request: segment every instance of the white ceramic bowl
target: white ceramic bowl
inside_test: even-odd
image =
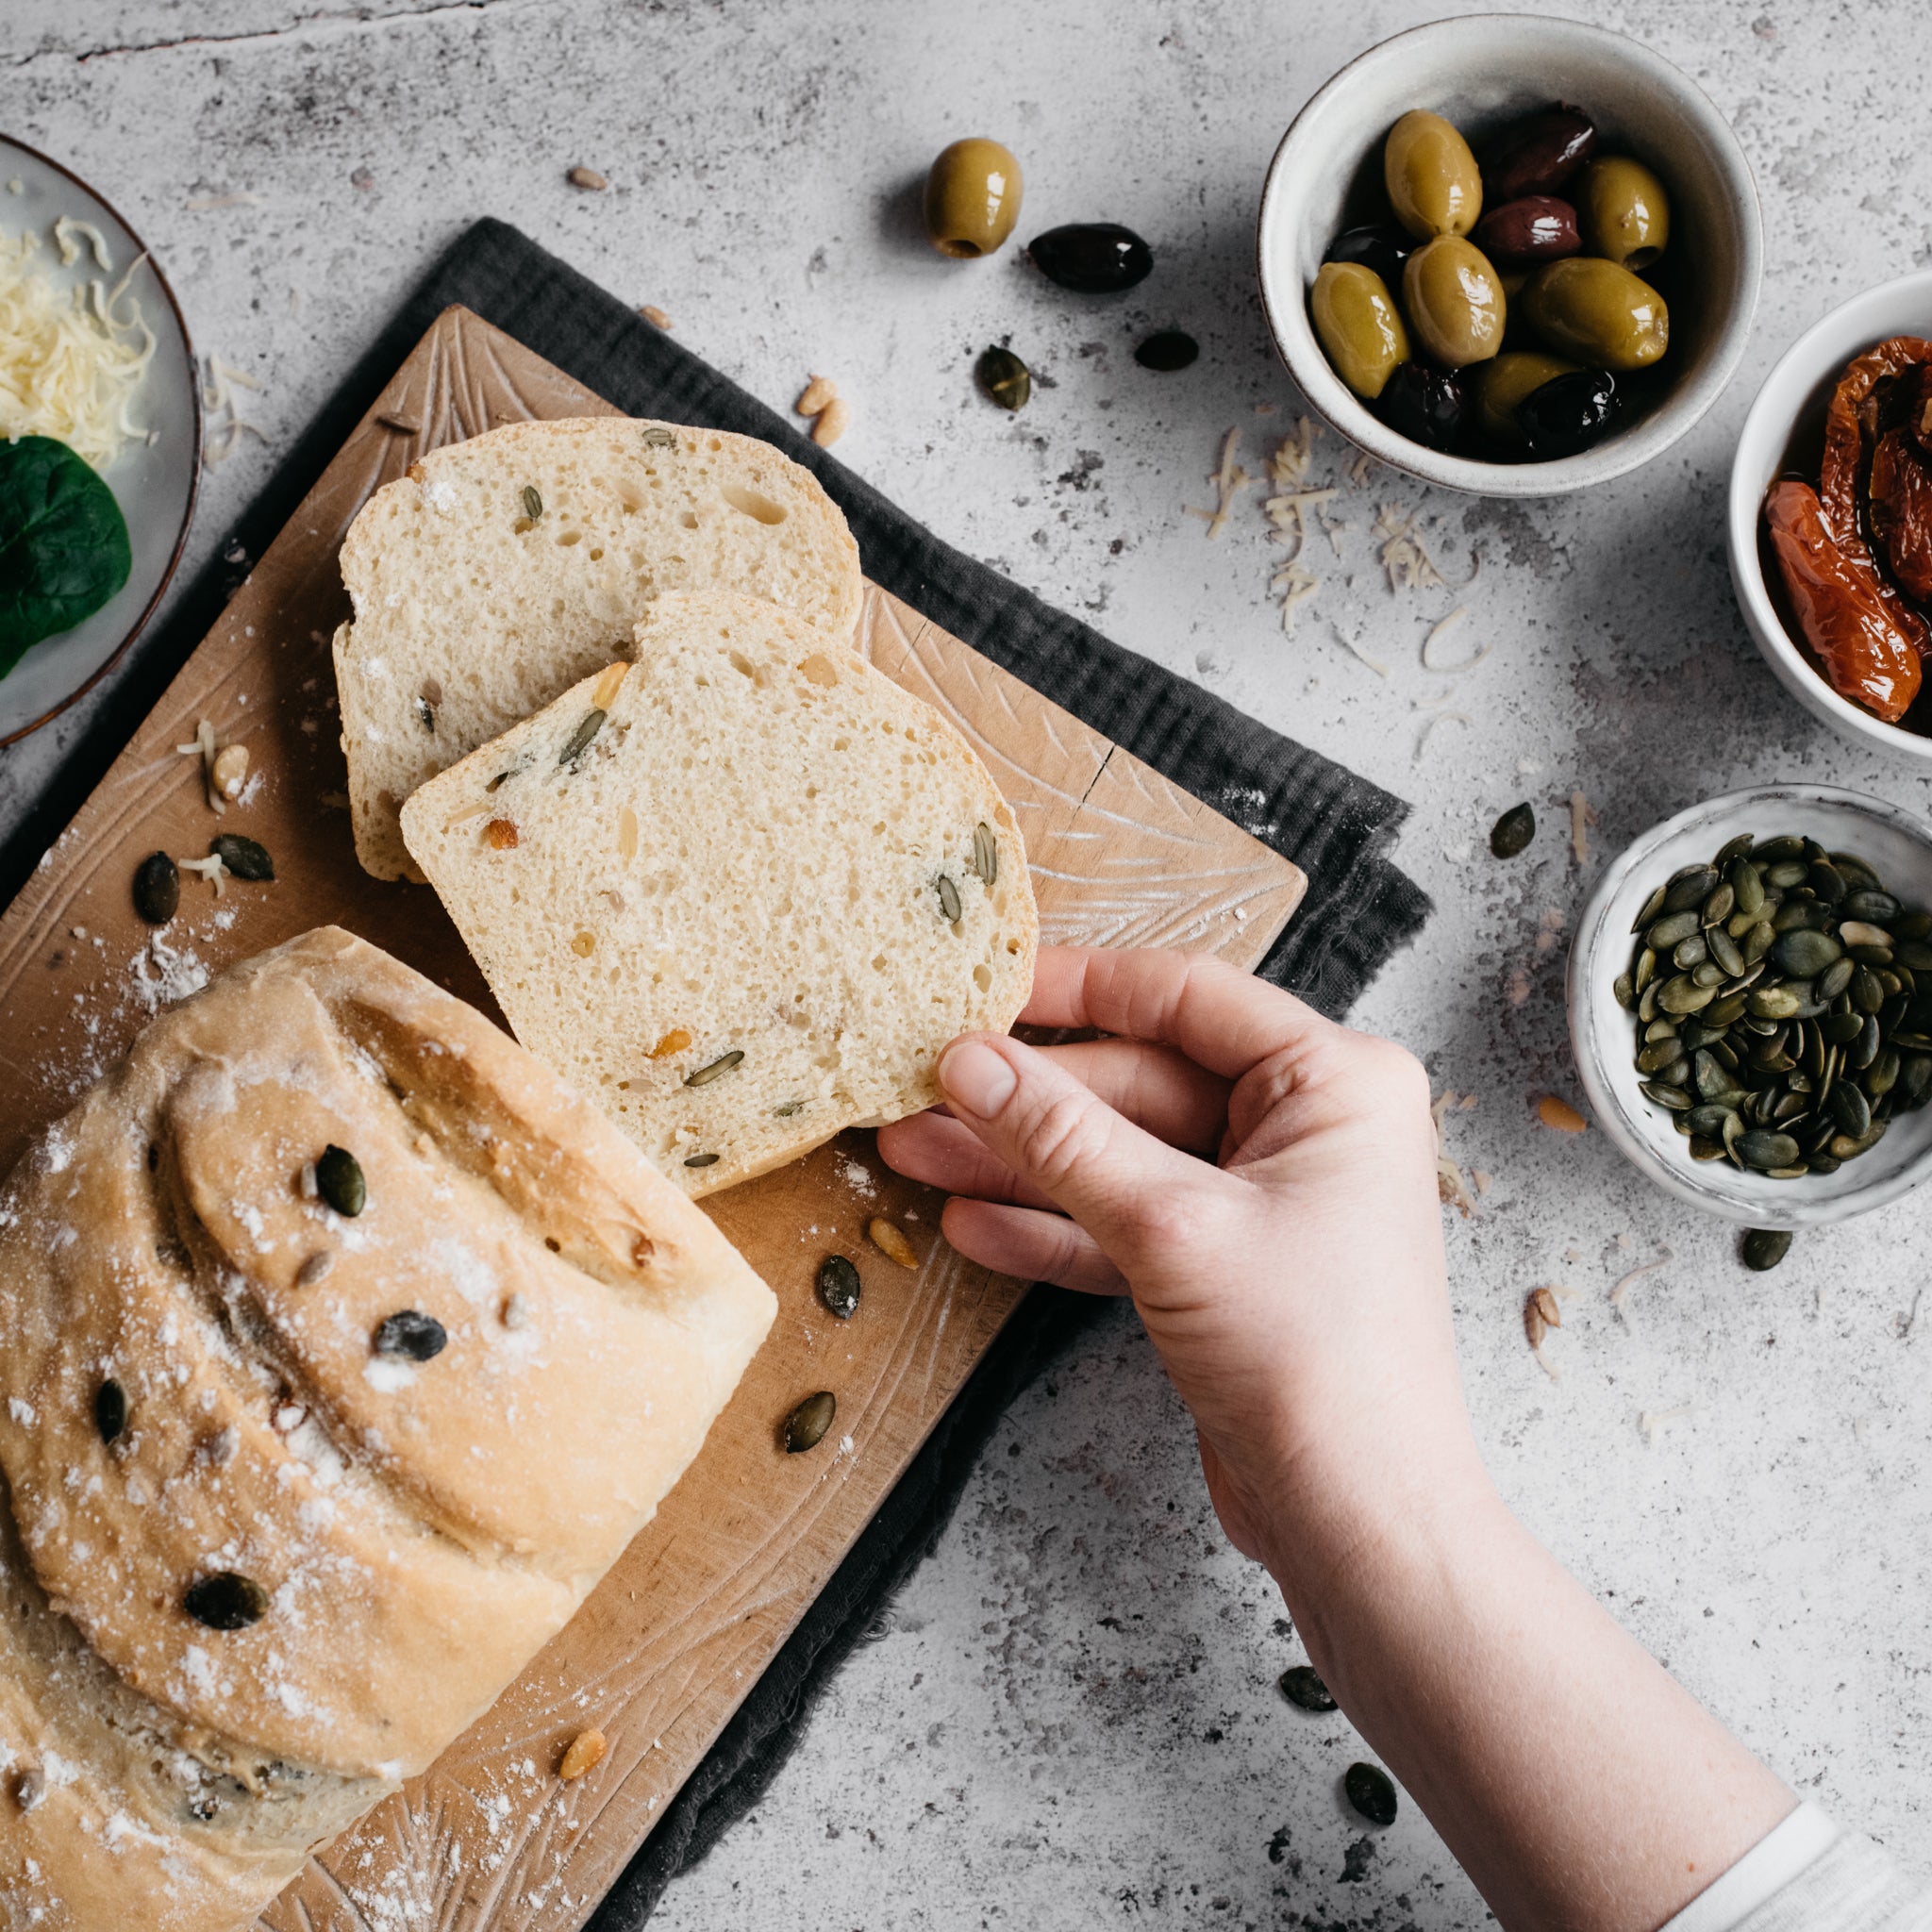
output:
[[[1932,762],[1932,738],[1890,724],[1837,692],[1787,629],[1766,584],[1759,535],[1762,503],[1768,487],[1788,466],[1793,444],[1805,451],[1807,464],[1814,459],[1831,391],[1847,362],[1880,341],[1902,334],[1932,336],[1932,270],[1924,270],[1872,289],[1832,311],[1795,341],[1767,376],[1745,420],[1732,468],[1727,518],[1729,565],[1737,599],[1757,648],[1778,678],[1804,707],[1848,738],[1863,741],[1923,762]]]
[[[1795,1228],[1844,1220],[1890,1202],[1932,1174],[1932,1107],[1896,1118],[1879,1143],[1832,1174],[1780,1181],[1736,1169],[1727,1161],[1696,1162],[1667,1114],[1639,1092],[1634,1019],[1615,1000],[1613,982],[1630,965],[1633,922],[1651,892],[1679,868],[1708,858],[1732,838],[1748,830],[1759,840],[1791,832],[1865,859],[1891,891],[1912,909],[1932,908],[1932,826],[1882,801],[1838,788],[1773,784],[1723,796],[1681,812],[1641,837],[1607,869],[1583,912],[1570,954],[1567,985],[1569,1020],[1577,1069],[1595,1123],[1643,1174],[1677,1197],[1719,1216],[1750,1226]]]
[[[1281,356],[1311,406],[1341,434],[1390,465],[1448,488],[1491,496],[1541,497],[1583,489],[1638,467],[1668,448],[1704,414],[1729,381],[1747,337],[1760,280],[1761,222],[1754,180],[1740,142],[1704,93],[1674,66],[1635,42],[1596,26],[1540,15],[1484,14],[1433,23],[1386,40],[1341,71],[1304,108],[1280,143],[1266,177],[1257,240],[1263,303]],[[1382,141],[1403,112],[1424,107],[1446,116],[1477,145],[1503,123],[1560,99],[1580,106],[1597,122],[1608,149],[1634,153],[1662,176],[1673,201],[1673,234],[1658,277],[1671,306],[1670,382],[1600,444],[1576,456],[1544,463],[1494,463],[1432,452],[1385,427],[1334,374],[1308,320],[1307,295],[1329,244],[1347,225],[1379,176]]]

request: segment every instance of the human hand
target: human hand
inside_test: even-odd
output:
[[[1196,1424],[1209,1492],[1230,1540],[1282,1578],[1341,1561],[1395,1514],[1447,1507],[1460,1485],[1483,1483],[1460,1397],[1449,1317],[1426,1076],[1407,1052],[1328,1022],[1288,994],[1212,958],[1174,951],[1042,950],[1025,1021],[1111,1036],[1038,1051],[1007,1037],[971,1035],[948,1048],[938,1072],[950,1111],[912,1117],[880,1131],[880,1154],[894,1169],[951,1192],[942,1227],[957,1250],[1001,1272],[1093,1291],[1128,1291]]]

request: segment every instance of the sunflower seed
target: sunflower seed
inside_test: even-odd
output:
[[[607,712],[599,708],[588,711],[565,744],[557,760],[558,768],[571,766],[596,737],[607,718]]]
[[[688,1088],[702,1088],[739,1066],[745,1058],[744,1050],[732,1050],[695,1071],[687,1076],[683,1084]]]
[[[996,883],[999,859],[999,849],[995,836],[987,824],[982,822],[975,825],[973,841],[973,856],[974,869],[985,886],[990,889]]]
[[[958,923],[962,915],[962,908],[958,887],[950,875],[941,874],[936,881],[936,888],[942,915],[948,923]]]
[[[525,485],[521,493],[521,499],[525,515],[533,522],[543,515],[543,503],[540,492],[535,485]]]

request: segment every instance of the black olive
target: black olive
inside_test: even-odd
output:
[[[1147,243],[1130,229],[1114,223],[1068,225],[1045,232],[1030,243],[1028,252],[1036,266],[1055,283],[1078,292],[1098,294],[1123,291],[1141,282],[1153,270],[1153,255]]]
[[[1357,1761],[1349,1767],[1344,1776],[1344,1790],[1350,1804],[1357,1812],[1373,1824],[1384,1826],[1392,1824],[1397,1815],[1398,1802],[1395,1785],[1379,1767]]]
[[[380,1355],[403,1357],[418,1362],[426,1362],[441,1353],[447,1345],[447,1331],[436,1318],[413,1309],[406,1309],[385,1319],[376,1328],[374,1339],[374,1350]]]
[[[1541,458],[1557,458],[1580,453],[1594,444],[1614,425],[1619,410],[1619,398],[1614,376],[1608,370],[1579,370],[1554,378],[1530,391],[1517,406],[1516,417],[1533,455]]]
[[[134,904],[141,918],[149,924],[163,925],[174,918],[178,908],[180,889],[178,870],[175,860],[166,852],[157,851],[146,858],[137,869],[133,888]]]
[[[1391,291],[1400,291],[1404,266],[1408,257],[1419,244],[1403,227],[1392,224],[1378,224],[1356,227],[1342,233],[1330,246],[1324,259],[1331,261],[1359,263],[1374,272]]]
[[[1447,452],[1455,443],[1463,414],[1465,391],[1460,375],[1412,360],[1395,368],[1373,408],[1385,425],[1424,447]]]
[[[234,877],[248,882],[271,882],[275,876],[272,858],[264,847],[257,841],[240,834],[221,834],[212,841],[210,852],[221,858],[225,867]]]
[[[236,1573],[225,1571],[205,1577],[191,1586],[183,1599],[183,1607],[191,1616],[209,1629],[232,1633],[248,1627],[260,1621],[270,1607],[268,1594],[258,1582]]]
[[[347,1150],[330,1142],[314,1163],[318,1193],[330,1208],[345,1218],[355,1218],[364,1210],[367,1199],[366,1180],[358,1160]]]
[[[1175,329],[1161,331],[1142,341],[1134,351],[1135,360],[1142,367],[1160,373],[1170,373],[1185,369],[1197,359],[1200,346],[1193,338],[1183,331]]]
[[[97,1428],[104,1444],[110,1444],[123,1433],[126,1423],[128,1408],[125,1393],[119,1382],[110,1378],[104,1381],[97,1390],[93,1407]]]

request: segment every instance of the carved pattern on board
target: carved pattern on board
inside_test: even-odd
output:
[[[572,1932],[582,1924],[874,1513],[1024,1291],[958,1257],[937,1236],[939,1198],[885,1172],[867,1134],[848,1133],[797,1164],[703,1204],[779,1294],[774,1330],[689,1474],[568,1627],[432,1770],[312,1857],[302,1877],[258,1922],[266,1932]],[[355,864],[346,812],[328,639],[347,611],[335,554],[359,506],[424,451],[515,419],[610,412],[608,405],[467,310],[449,309],[410,355],[0,923],[0,1168],[121,1054],[155,1007],[192,991],[196,978],[325,921],[352,928],[493,1013],[493,1005],[454,931],[424,889],[370,880]],[[868,592],[859,644],[888,675],[944,710],[985,758],[1023,825],[1048,941],[1179,945],[1255,965],[1299,902],[1306,881],[1272,851],[875,587]],[[247,831],[275,855],[275,885],[231,885],[222,903],[184,877],[183,915],[158,944],[132,913],[128,884],[149,850],[193,856],[222,828]],[[197,759],[176,753],[203,718],[250,748],[257,787],[218,828],[205,802]],[[820,1451],[788,1457],[775,1441],[776,1419],[819,1387],[838,1392],[839,1419]],[[812,1277],[827,1252],[854,1257],[865,1284],[859,1313],[841,1324],[816,1303]],[[555,1770],[571,1739],[593,1724],[609,1738],[610,1754],[591,1776],[565,1787]],[[901,1224],[923,1258],[914,1272],[891,1264],[864,1239],[866,1222],[881,1212]]]

